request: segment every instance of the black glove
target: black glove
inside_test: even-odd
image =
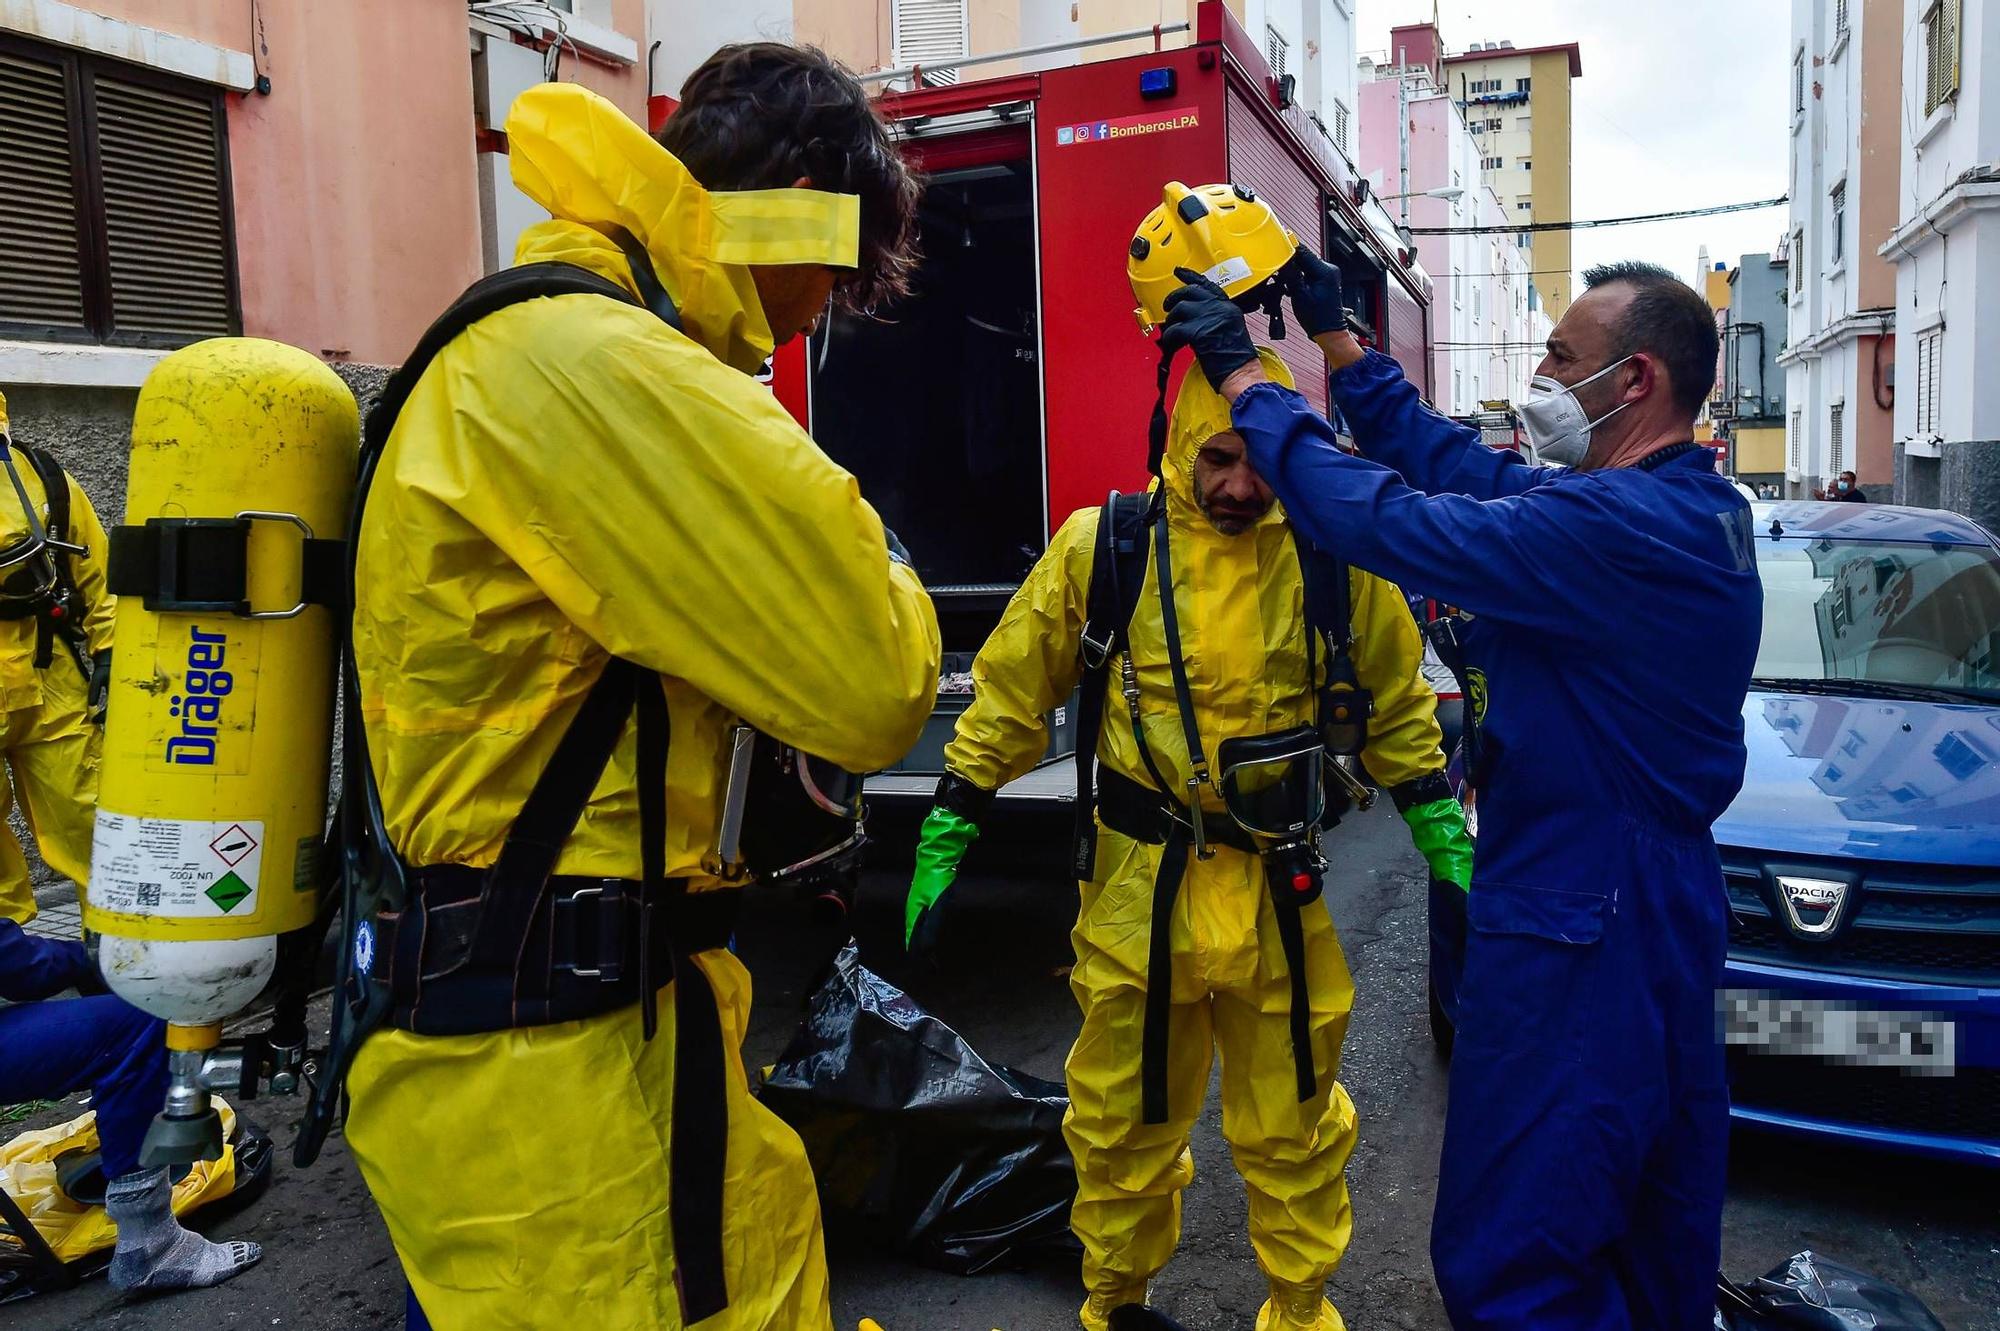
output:
[[[1167,314],[1160,341],[1161,348],[1170,354],[1184,347],[1191,347],[1205,376],[1217,389],[1231,373],[1259,359],[1243,313],[1218,285],[1190,269],[1176,268],[1174,274],[1186,284],[1169,295],[1163,304]]]
[[[1292,259],[1278,275],[1289,296],[1294,313],[1309,336],[1315,338],[1325,333],[1343,330],[1346,326],[1343,285],[1339,269],[1301,245]]]
[[[93,655],[87,693],[87,710],[91,719],[100,724],[104,721],[108,707],[108,694],[111,678],[112,651],[108,648]]]

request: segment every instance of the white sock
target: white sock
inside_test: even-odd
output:
[[[160,1291],[213,1286],[229,1279],[259,1260],[262,1252],[258,1244],[240,1241],[213,1243],[184,1228],[171,1211],[171,1191],[165,1167],[128,1174],[110,1183],[106,1193],[106,1211],[117,1227],[117,1241],[108,1277],[114,1287],[127,1291]]]

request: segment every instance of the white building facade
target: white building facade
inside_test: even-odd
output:
[[[1893,143],[1899,111],[1902,41],[1897,6],[1851,4],[1848,0],[1793,0],[1791,59],[1785,113],[1790,121],[1790,216],[1783,250],[1789,261],[1786,330],[1778,363],[1784,368],[1787,421],[1785,493],[1794,498],[1819,493],[1843,471],[1853,470],[1863,491],[1878,501],[1893,497],[1894,465],[1891,443],[1894,378],[1884,372],[1896,355],[1895,269],[1875,252],[1893,226],[1899,174]]]
[[[2000,4],[1990,0],[1908,0],[1894,7],[1908,31],[1901,73],[1910,113],[1902,124],[1899,217],[1879,253],[1895,265],[1898,324],[1894,426],[1900,495],[1907,502],[1945,507],[1970,515],[1991,529],[2000,528],[2000,289]]]

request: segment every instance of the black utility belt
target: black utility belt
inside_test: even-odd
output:
[[[1097,774],[1097,813],[1104,826],[1140,843],[1162,845],[1178,824],[1191,842],[1193,833],[1185,808],[1176,806],[1157,791],[1100,764]],[[1227,814],[1204,813],[1201,818],[1206,845],[1225,845],[1253,855],[1261,853],[1254,839]]]
[[[673,976],[675,960],[729,945],[742,897],[739,889],[688,890],[685,879],[667,880],[656,893],[647,919],[637,881],[564,875],[549,878],[537,908],[514,939],[480,938],[492,907],[486,893],[490,871],[466,866],[436,866],[409,870],[410,903],[402,913],[376,916],[376,981],[391,988],[388,1026],[429,1035],[474,1034],[585,1019],[634,1005],[642,999],[642,969],[656,989]],[[493,964],[496,955],[518,958],[513,964]]]

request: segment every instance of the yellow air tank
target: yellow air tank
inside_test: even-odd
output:
[[[180,1125],[180,1144],[161,1143],[161,1158],[189,1159],[220,1148],[200,1071],[225,1021],[255,1000],[276,969],[279,936],[314,924],[326,812],[337,659],[339,590],[344,586],[344,535],[358,456],[358,412],[350,391],[324,363],[296,348],[257,338],[208,340],[172,353],[155,367],[141,388],[134,419],[124,526],[113,532],[109,582],[120,596],[85,927],[103,935],[99,961],[109,986],[128,1002],[167,1021],[174,1076],[161,1126]]]

